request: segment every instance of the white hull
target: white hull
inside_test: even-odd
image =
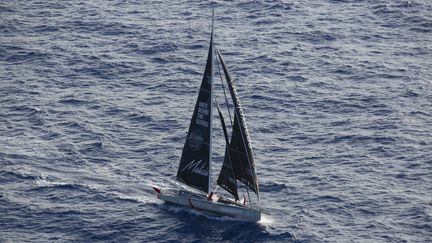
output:
[[[183,193],[175,193],[159,191],[157,194],[157,198],[166,202],[184,206],[200,211],[205,211],[220,215],[227,216],[246,221],[251,221],[256,222],[261,220],[261,212],[256,209],[244,206],[239,205],[216,202],[208,200],[205,198],[197,197],[196,195]]]

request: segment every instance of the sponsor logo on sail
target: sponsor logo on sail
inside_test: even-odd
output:
[[[200,101],[198,105],[197,115],[196,122],[197,125],[200,125],[207,128],[209,127],[209,107],[208,103]]]
[[[240,101],[238,97],[238,94],[234,86],[232,86],[232,88],[234,95],[236,104],[236,108],[240,117],[240,127],[241,125],[244,129],[243,130],[246,142],[249,149],[253,148],[252,147],[250,141],[250,139],[248,129],[246,124],[245,117]]]
[[[205,167],[206,163],[202,160],[194,160],[192,161],[182,169],[182,172],[186,171],[190,171],[191,174],[196,174],[207,177],[209,175],[208,168]]]
[[[187,139],[187,143],[189,147],[192,151],[196,152],[202,148],[204,141],[204,131],[201,130],[203,129],[195,128],[190,134]]]

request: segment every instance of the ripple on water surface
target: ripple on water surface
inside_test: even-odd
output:
[[[429,195],[432,190],[432,153],[431,93],[432,47],[429,40],[432,29],[432,5],[427,1],[302,1],[284,2],[279,0],[222,2],[122,1],[109,2],[97,0],[90,2],[69,1],[65,2],[31,1],[1,4],[0,75],[0,227],[0,241],[230,241],[241,242],[392,241],[432,242],[432,205]],[[206,58],[210,28],[210,8],[216,9],[215,40],[234,77],[246,116],[257,163],[261,204],[265,213],[261,222],[253,224],[226,217],[214,217],[193,210],[163,204],[155,198],[150,186],[179,187],[175,175]],[[215,121],[214,168],[220,168],[224,150],[221,130]],[[217,100],[225,107],[218,76],[215,84]]]

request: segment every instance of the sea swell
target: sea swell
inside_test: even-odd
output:
[[[365,241],[382,242],[395,241],[430,242],[432,206],[430,198],[432,163],[431,85],[432,49],[429,36],[432,29],[432,4],[423,0],[400,1],[346,1],[342,0],[296,1],[265,0],[228,2],[164,1],[97,1],[90,2],[11,1],[0,4],[0,50],[0,241],[13,242],[45,241],[52,242],[74,241],[253,242],[302,242]],[[192,209],[163,204],[156,199],[151,187],[176,188],[182,185],[175,180],[179,158],[204,68],[209,39],[211,8],[215,9],[215,41],[233,75],[244,110],[257,164],[261,204],[267,215],[257,225],[225,217],[215,217]],[[225,146],[220,127],[215,118],[214,177],[221,165]],[[218,71],[216,70],[215,95],[222,108],[226,107]]]

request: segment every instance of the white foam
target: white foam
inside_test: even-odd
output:
[[[273,224],[274,220],[274,218],[267,214],[262,214],[261,217],[261,221],[260,219],[259,223],[265,225],[269,225]]]

